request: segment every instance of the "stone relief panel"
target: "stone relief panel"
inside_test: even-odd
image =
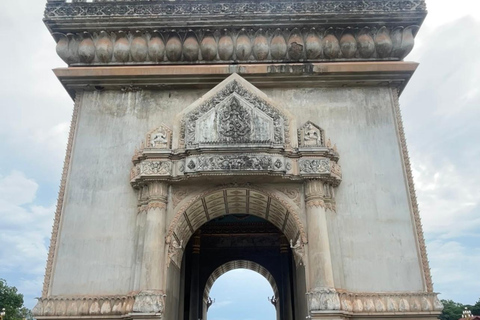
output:
[[[184,116],[182,122],[180,146],[191,148],[201,145],[219,145],[217,146],[236,144],[272,144],[282,146],[290,144],[289,127],[289,119],[279,110],[252,91],[241,84],[236,79],[229,82],[222,87],[213,89],[218,91],[215,95]]]
[[[321,159],[315,158],[313,159],[303,159],[299,160],[299,166],[300,174],[315,174],[330,173],[330,159],[324,158],[326,159]]]
[[[196,120],[196,141],[200,143],[231,143],[274,142],[274,125],[273,120],[267,115],[253,106],[241,97],[234,93],[207,113]]]
[[[324,131],[320,127],[309,121],[308,121],[298,130],[299,146],[312,147],[318,147],[325,146],[325,140]]]
[[[285,163],[286,161],[283,157],[264,154],[238,154],[236,155],[209,155],[191,156],[187,158],[187,165],[185,171],[187,173],[195,172],[212,171],[278,171],[287,172]]]
[[[145,141],[146,141],[146,147],[156,149],[171,149],[172,134],[172,130],[164,125],[159,126],[161,127],[156,128],[151,131],[147,133]]]

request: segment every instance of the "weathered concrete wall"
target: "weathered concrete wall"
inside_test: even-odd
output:
[[[269,89],[263,90],[269,97],[298,117],[298,127],[308,120],[318,123],[326,132],[327,137],[338,146],[343,173],[343,182],[337,190],[337,213],[327,211],[335,280],[338,287],[353,291],[419,291],[423,289],[420,269],[395,126],[389,88],[372,89],[313,89]],[[133,151],[145,137],[146,132],[162,123],[172,127],[175,115],[200,97],[206,90],[183,91],[145,91],[133,93],[97,92],[85,93],[80,112],[72,163],[66,194],[64,211],[51,294],[122,294],[133,290],[133,273],[137,198],[129,180]],[[172,211],[169,205],[168,220],[172,219]]]
[[[85,92],[81,106],[68,183],[65,199],[65,206],[51,292],[52,295],[85,294],[123,294],[132,291],[137,198],[135,191],[130,185],[129,180],[132,164],[131,159],[134,151],[145,138],[146,132],[162,122],[169,124],[180,109],[200,97],[203,91],[191,91],[187,94],[176,91],[166,91],[130,93],[121,94],[112,91],[108,92]]]
[[[329,231],[335,280],[345,289],[352,291],[369,292],[396,291],[423,291],[423,283],[404,177],[399,144],[396,131],[390,90],[385,88],[371,89],[336,89],[264,90],[266,94],[297,116],[299,126],[309,119],[318,124],[325,130],[327,138],[336,143],[341,157],[339,163],[342,167],[343,183],[336,189],[337,213],[328,211]]]

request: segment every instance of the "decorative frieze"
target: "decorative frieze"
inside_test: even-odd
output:
[[[143,64],[171,64],[253,62],[286,62],[353,60],[402,60],[414,47],[414,35],[419,27],[413,25],[402,27],[359,27],[355,26],[344,28],[319,26],[315,27],[260,29],[231,28],[214,30],[209,29],[143,30],[134,32],[117,30],[115,31],[99,30],[95,32],[69,33],[55,33],[58,54],[68,65]]]
[[[133,311],[134,304],[136,299],[134,295],[114,295],[110,296],[78,296],[68,297],[58,296],[40,298],[37,304],[32,311],[33,315],[36,317],[63,316],[88,316],[111,315],[122,315],[127,314]]]
[[[97,0],[92,3],[88,3],[79,0],[68,3],[64,0],[49,1],[45,13],[45,19],[60,18],[80,18],[129,17],[133,16],[146,18],[151,17],[188,16],[229,15],[242,13],[246,15],[265,14],[291,14],[334,13],[338,14],[347,13],[367,13],[422,12],[426,10],[425,0],[397,0],[379,1],[373,0],[355,1],[351,0],[303,1],[248,1],[232,2],[228,1],[212,2],[171,2],[167,1],[163,2],[147,3],[133,0],[127,1]]]
[[[439,313],[443,309],[443,305],[439,300],[436,293],[413,292],[391,293],[356,293],[352,292],[338,291],[332,288],[323,288],[307,293],[310,312],[319,311],[343,311],[347,313],[359,314],[366,313],[380,313],[384,314],[393,313],[413,313],[424,312]]]
[[[197,172],[222,171],[226,171],[227,174],[230,171],[281,171],[286,172],[284,162],[285,164],[285,159],[280,156],[273,156],[265,154],[238,154],[234,155],[204,155],[187,157],[187,166],[186,173]]]

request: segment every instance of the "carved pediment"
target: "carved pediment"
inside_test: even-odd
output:
[[[220,146],[255,144],[265,144],[283,147],[290,144],[289,119],[285,111],[279,109],[259,90],[238,75],[234,74],[213,89],[198,101],[188,107],[182,118],[181,140],[180,145],[186,148],[196,148],[201,145]]]

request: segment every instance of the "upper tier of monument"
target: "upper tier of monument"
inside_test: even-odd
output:
[[[188,0],[165,1],[115,1],[49,0],[46,7],[44,21],[58,43],[57,52],[68,65],[183,64],[199,63],[292,62],[349,61],[400,61],[412,50],[416,33],[426,15],[426,6],[424,0],[331,0],[323,1],[305,0],[301,1],[243,0],[196,1]]]

